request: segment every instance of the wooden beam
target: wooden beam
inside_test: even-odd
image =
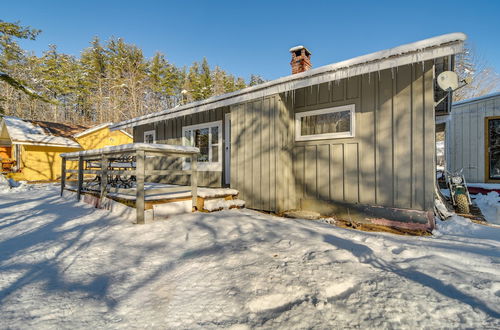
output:
[[[101,203],[106,194],[107,186],[107,178],[108,172],[107,174],[108,162],[108,158],[103,156],[101,160],[101,172],[100,177],[101,181],[100,182],[101,186],[100,197],[99,203]]]
[[[62,197],[66,182],[66,159],[64,158],[62,158],[61,167],[61,190],[60,194]]]
[[[145,200],[144,184],[145,176],[145,154],[144,150],[138,150],[136,153],[136,216],[138,224],[144,224],[145,222],[144,206]]]
[[[81,193],[83,184],[83,168],[84,162],[82,157],[79,157],[78,160],[78,178],[77,195],[77,199],[80,200]]]
[[[198,155],[196,154],[192,154],[191,157],[191,182],[192,202],[192,206],[193,212],[197,207],[197,159]]]
[[[148,189],[144,191],[147,196],[157,194],[164,194],[176,192],[187,192],[191,190],[192,190],[192,188],[188,186],[178,186],[174,187],[170,187],[158,188]]]

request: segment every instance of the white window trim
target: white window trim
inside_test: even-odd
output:
[[[144,131],[143,141],[146,142],[146,136],[149,135],[153,135],[153,144],[156,144],[156,131],[154,130]]]
[[[296,113],[295,118],[295,134],[296,132],[295,141],[306,141],[326,139],[349,138],[355,136],[355,107],[354,103],[349,105],[328,108],[324,109]],[[351,118],[350,123],[351,127],[349,132],[328,133],[303,136],[301,134],[301,118],[311,116],[337,112],[346,111],[346,109],[350,111]]]
[[[185,147],[186,144],[185,133],[188,130],[194,130],[199,129],[208,128],[211,135],[211,127],[218,127],[218,162],[198,162],[197,165],[198,171],[222,171],[222,153],[223,149],[222,130],[222,121],[215,121],[201,124],[187,126],[183,126],[182,131],[182,143]],[[184,157],[183,166],[183,170],[190,170],[190,163],[186,162]],[[209,139],[209,152],[211,155],[212,149],[211,139]]]

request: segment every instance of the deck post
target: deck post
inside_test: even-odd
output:
[[[101,184],[100,188],[101,188],[100,194],[100,198],[99,203],[102,203],[102,199],[105,197],[107,190],[107,175],[108,163],[108,159],[106,156],[102,155],[101,162],[101,179],[100,184]]]
[[[78,176],[77,195],[77,199],[80,200],[81,193],[83,185],[83,177],[84,179],[83,170],[83,158],[84,157],[80,156],[78,158]]]
[[[63,192],[65,188],[66,178],[66,158],[62,157],[61,166],[61,190],[60,195],[63,196]]]
[[[191,157],[191,182],[192,202],[192,210],[194,211],[197,206],[197,158],[198,154],[192,154]]]
[[[145,224],[145,216],[144,212],[145,206],[145,193],[144,189],[145,171],[145,150],[137,150],[136,153],[136,222],[139,224]]]

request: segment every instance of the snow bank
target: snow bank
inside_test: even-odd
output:
[[[500,196],[497,192],[493,191],[488,193],[487,195],[481,194],[471,195],[477,205],[478,206],[488,222],[496,224],[500,224]]]
[[[24,181],[19,182],[11,178],[7,178],[3,175],[0,174],[0,194],[4,193],[8,193],[26,191],[30,190],[33,187]]]
[[[316,221],[281,218],[249,210],[231,210],[214,213],[190,213],[145,225],[134,225],[120,218],[72,199],[59,198],[57,185],[25,192],[16,192],[0,197],[0,312],[3,328],[65,328],[69,329],[88,328],[127,329],[131,328],[204,329],[227,328],[302,329],[306,328],[323,329],[353,328],[368,329],[419,329],[466,328],[499,329],[500,323],[500,229],[471,223],[458,218],[437,223],[441,236],[415,237],[342,229]]]

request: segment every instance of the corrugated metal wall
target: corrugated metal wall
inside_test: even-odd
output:
[[[467,181],[479,183],[485,182],[485,117],[500,116],[500,96],[499,96],[452,106],[451,118],[446,127],[446,160],[448,169],[454,171],[464,168],[464,174]]]
[[[356,77],[333,83],[329,88],[327,84],[306,89],[296,97],[295,111],[299,112],[349,104],[356,104],[356,135],[352,138],[300,142],[296,142],[293,151],[296,198],[328,200],[422,210],[430,210],[433,206],[434,158],[434,127],[433,68],[431,62],[426,62],[424,69],[421,63],[383,71],[368,76]]]

